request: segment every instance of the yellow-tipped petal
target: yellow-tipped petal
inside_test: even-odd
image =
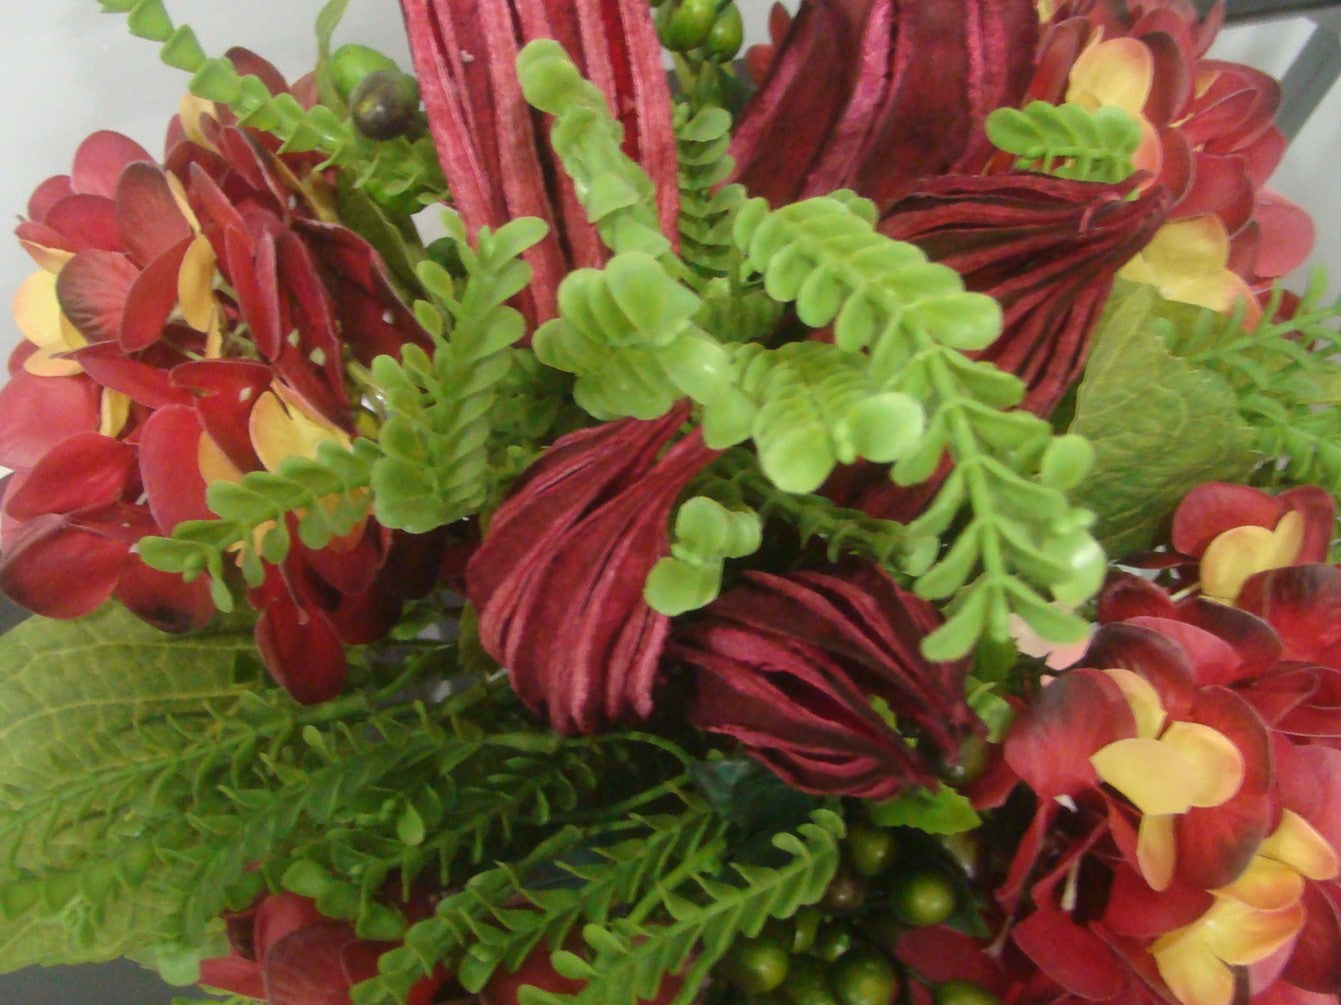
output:
[[[237,483],[242,481],[243,473],[232,461],[212,437],[202,432],[198,445],[197,454],[198,467],[203,480],[207,486],[217,481]]]
[[[64,319],[56,293],[56,275],[43,271],[39,271],[30,275],[19,287],[12,302],[12,312],[16,325],[27,340],[37,346],[46,348],[57,347],[58,352],[84,344],[82,340],[72,345],[66,344],[66,331],[62,324]],[[68,331],[75,331],[71,325]]]
[[[46,246],[34,241],[21,239],[19,243],[41,269],[54,274],[59,272],[64,265],[74,257],[74,253],[63,249]]]
[[[1143,738],[1117,740],[1095,752],[1090,759],[1099,777],[1127,797],[1143,814],[1158,815],[1180,814],[1192,807],[1201,787],[1199,779],[1178,749],[1159,740]]]
[[[193,143],[211,150],[217,149],[206,137],[203,128],[203,121],[217,121],[216,107],[212,101],[194,96],[188,92],[183,95],[179,107],[179,114],[186,137]]]
[[[1092,109],[1108,106],[1119,107],[1140,118],[1154,81],[1154,62],[1152,54],[1145,44],[1134,38],[1122,37],[1089,46],[1079,57],[1071,69],[1066,100]]]
[[[1298,902],[1303,895],[1304,879],[1290,867],[1258,854],[1231,884],[1214,892],[1219,896],[1228,898],[1255,909],[1263,911],[1280,911]]]
[[[1176,862],[1176,845],[1174,831],[1174,816],[1143,815],[1138,829],[1137,864],[1143,877],[1154,891],[1165,891],[1172,883]]]
[[[83,367],[75,360],[62,357],[58,354],[67,351],[62,347],[44,347],[34,352],[24,360],[24,370],[34,376],[51,377],[73,376],[84,372]]]
[[[1161,742],[1173,746],[1189,765],[1199,788],[1191,804],[1200,807],[1214,807],[1226,802],[1238,792],[1244,776],[1244,759],[1241,752],[1227,736],[1212,728],[1198,723],[1174,722],[1161,737]]]
[[[251,413],[249,430],[253,446],[266,469],[273,471],[288,457],[299,456],[314,458],[319,444],[329,441],[348,447],[349,439],[343,432],[331,425],[306,413],[291,395],[285,395],[288,401],[282,401],[280,395],[285,393],[277,387],[261,395]]]
[[[101,415],[99,432],[104,436],[115,437],[121,433],[129,418],[131,399],[124,393],[104,388],[100,402],[100,411]]]
[[[191,244],[179,268],[177,289],[178,301],[183,316],[187,324],[198,331],[208,331],[216,313],[213,286],[215,276],[216,258],[213,248],[208,239],[202,235],[198,235]]]
[[[1306,917],[1306,910],[1298,903],[1277,911],[1259,910],[1233,899],[1218,899],[1213,907],[1194,924],[1201,929],[1200,937],[1215,956],[1226,963],[1235,966],[1246,966],[1261,961],[1286,946],[1301,930]]]
[[[1150,682],[1135,672],[1124,668],[1111,668],[1103,672],[1119,687],[1131,708],[1136,721],[1138,737],[1153,739],[1159,735],[1167,716],[1158,693]]]
[[[1334,878],[1341,870],[1341,860],[1328,841],[1298,813],[1288,809],[1283,811],[1281,820],[1274,832],[1259,847],[1258,854],[1284,864],[1309,879],[1321,881]]]
[[[1236,527],[1218,534],[1206,548],[1200,563],[1202,592],[1209,597],[1231,604],[1236,599],[1245,581],[1257,573],[1290,565],[1298,555],[1303,542],[1304,522],[1302,515],[1295,510],[1284,516],[1274,530],[1252,525]]]
[[[220,359],[223,354],[223,339],[222,326],[223,320],[220,312],[217,307],[213,310],[207,334],[204,353],[206,359]]]
[[[1230,1005],[1234,998],[1235,980],[1233,973],[1211,953],[1190,929],[1182,929],[1156,941],[1151,948],[1160,975],[1182,1005]]]
[[[164,172],[169,189],[178,208],[191,230],[199,234],[201,230],[199,219],[192,207],[184,185],[176,175],[170,172]]]

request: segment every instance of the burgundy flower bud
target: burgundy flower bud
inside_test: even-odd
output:
[[[654,421],[621,420],[573,433],[557,441],[524,475],[490,523],[486,537],[466,568],[467,595],[478,613],[480,640],[486,651],[509,671],[514,688],[528,707],[547,713],[555,729],[565,733],[591,733],[612,722],[649,717],[669,618],[650,609],[643,597],[643,586],[654,563],[669,552],[667,525],[672,506],[687,484],[714,455],[695,431],[657,458],[688,415],[683,406]]]
[[[744,584],[721,596],[701,618],[677,635],[669,653],[698,670],[690,719],[699,728],[737,738],[749,753],[793,786],[807,792],[881,799],[892,797],[908,786],[936,784],[934,760],[956,758],[961,736],[975,728],[977,720],[962,697],[967,663],[930,663],[920,655],[919,642],[941,622],[932,605],[897,587],[885,573],[872,566],[850,566],[831,573],[803,572],[784,577],[752,572]],[[919,734],[916,748],[899,732]]]
[[[1084,368],[1092,332],[1119,269],[1146,244],[1166,218],[1168,193],[1157,185],[1128,200],[1131,185],[1103,185],[1028,174],[975,177],[953,175],[926,179],[888,210],[878,227],[884,235],[916,244],[934,260],[960,272],[969,290],[990,295],[1001,303],[1005,311],[1003,334],[979,356],[1020,377],[1029,388],[1023,407],[1038,414],[1048,414]]]
[[[848,186],[885,205],[915,179],[948,171],[976,171],[991,153],[981,124],[993,108],[1017,105],[1032,75],[1038,20],[1031,0],[939,0],[933,3],[896,3],[891,0],[805,0],[771,62],[759,90],[744,111],[730,151],[737,164],[735,179],[775,206]]]

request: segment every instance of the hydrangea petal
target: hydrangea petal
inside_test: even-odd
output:
[[[1303,894],[1304,880],[1293,868],[1259,854],[1232,883],[1215,891],[1218,896],[1229,898],[1252,908],[1263,911],[1276,911],[1283,910],[1297,903]]]
[[[1285,809],[1276,828],[1260,847],[1258,855],[1268,857],[1309,879],[1324,880],[1335,878],[1341,866],[1341,861],[1336,850],[1304,817],[1290,809]]]
[[[1160,740],[1135,737],[1109,743],[1091,755],[1090,761],[1099,777],[1127,797],[1144,815],[1172,815],[1184,812],[1193,805],[1200,786],[1191,766],[1177,748]]]
[[[1230,799],[1242,785],[1245,771],[1243,755],[1227,737],[1217,731],[1199,723],[1177,722],[1170,725],[1159,741],[1175,748],[1186,762],[1199,787],[1192,799],[1192,805],[1204,807],[1218,806]]]
[[[1169,889],[1173,881],[1176,865],[1176,845],[1172,816],[1145,814],[1141,819],[1138,831],[1136,850],[1136,864],[1142,876],[1154,891],[1161,892]]]

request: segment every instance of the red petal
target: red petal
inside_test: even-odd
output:
[[[1326,654],[1341,638],[1341,571],[1330,565],[1312,564],[1266,571],[1250,577],[1245,583],[1238,602],[1242,608],[1263,618],[1276,630],[1284,646],[1283,658],[1313,662],[1326,662]]]
[[[69,525],[65,517],[52,515],[24,523],[15,534],[6,536],[5,553],[0,559],[0,590],[20,605],[40,615],[55,618],[78,618],[95,610],[110,598],[128,554],[128,547],[125,543]]]
[[[151,262],[135,279],[127,292],[118,337],[120,346],[127,352],[135,352],[145,349],[160,338],[177,304],[178,292],[178,278],[182,263],[193,241],[188,238]]]
[[[84,194],[76,194],[55,204],[41,222],[41,226],[60,235],[65,239],[65,246],[74,251],[96,250],[119,252],[123,247],[116,219],[114,203],[106,197]],[[19,236],[43,243],[40,232],[28,231],[21,225]]]
[[[101,386],[124,393],[137,403],[149,409],[155,409],[174,404],[190,404],[194,397],[188,392],[172,385],[169,371],[125,355],[118,344],[110,342],[92,344],[70,353],[70,357],[80,363],[88,377]]]
[[[117,182],[122,172],[129,164],[139,161],[153,162],[153,157],[136,142],[121,134],[110,131],[100,131],[92,134],[81,143],[75,154],[71,178],[72,187],[76,192],[111,197],[115,194]]]
[[[43,220],[48,211],[59,201],[75,194],[68,175],[61,175],[46,179],[35,189],[28,202],[27,215],[31,220],[39,221]]]
[[[1115,997],[1126,983],[1125,971],[1103,942],[1090,932],[1075,924],[1062,911],[1041,907],[1011,930],[1016,944],[1043,972],[1072,993],[1091,1001],[1104,1001]]]
[[[110,505],[122,499],[136,472],[136,449],[132,446],[91,431],[76,435],[56,446],[39,461],[18,491],[5,495],[6,516],[24,521],[46,514],[66,514]]]
[[[1183,718],[1195,695],[1193,666],[1186,653],[1169,637],[1159,632],[1125,623],[1103,625],[1095,635],[1083,661],[1084,665],[1105,669],[1120,668],[1132,670],[1147,680],[1159,694],[1162,705],[1172,719]]]
[[[56,291],[62,311],[79,332],[91,341],[106,341],[118,338],[128,296],[135,281],[140,275],[139,269],[123,254],[95,250],[81,252],[67,263],[57,278]]]
[[[1174,514],[1171,540],[1175,549],[1186,555],[1199,557],[1214,538],[1224,532],[1240,526],[1256,526],[1274,529],[1285,509],[1279,500],[1258,489],[1243,485],[1214,482],[1202,484],[1184,497]]]
[[[1245,774],[1238,793],[1227,802],[1212,808],[1194,807],[1174,820],[1177,845],[1176,877],[1182,882],[1204,889],[1215,889],[1228,885],[1245,869],[1271,827],[1274,772],[1270,738],[1267,728],[1253,708],[1239,696],[1221,687],[1203,688],[1186,718],[1213,728],[1229,738],[1244,756]]]
[[[174,385],[200,392],[194,401],[204,428],[237,468],[245,473],[262,467],[252,445],[249,428],[251,410],[262,393],[270,387],[274,376],[273,371],[265,364],[236,360],[215,360],[181,364],[171,371]]]
[[[1169,618],[1176,616],[1174,604],[1165,591],[1149,580],[1133,574],[1119,571],[1110,574],[1099,597],[1096,621],[1101,624],[1125,621],[1130,618],[1145,616]]]
[[[1268,189],[1257,193],[1254,217],[1262,231],[1261,243],[1256,265],[1257,274],[1264,277],[1281,277],[1304,263],[1313,247],[1315,238],[1314,224],[1308,212]]]
[[[1111,742],[1136,735],[1136,724],[1127,700],[1114,682],[1096,670],[1082,669],[1068,671],[1041,689],[1021,718],[1017,720],[1005,741],[1005,760],[1042,799],[1071,794],[1098,785],[1098,778],[1088,758],[1096,751]]]
[[[1284,979],[1307,991],[1334,996],[1341,992],[1341,903],[1341,889],[1334,883],[1309,883],[1305,889],[1303,902],[1307,913],[1304,926],[1295,941],[1293,951],[1282,975]]]
[[[138,617],[162,631],[176,634],[199,630],[211,620],[215,612],[207,581],[203,576],[187,584],[179,576],[158,571],[147,566],[133,554],[122,569],[114,594],[115,599]]]
[[[73,436],[98,429],[101,421],[99,387],[85,376],[44,377],[18,371],[0,390],[0,463],[13,469],[31,469],[48,451]]]
[[[274,943],[262,961],[268,1005],[350,1005],[349,986],[343,964],[344,957],[350,946],[358,940],[351,925],[345,922],[323,921],[293,932]]]
[[[203,959],[201,963],[198,983],[204,988],[221,990],[225,992],[264,1001],[265,992],[260,963],[234,956]]]
[[[156,411],[143,425],[139,439],[141,472],[149,507],[164,533],[170,533],[182,520],[211,519],[215,516],[205,503],[206,486],[200,471],[198,457],[202,426],[197,412],[189,406],[173,405]]]
[[[344,647],[326,615],[319,610],[302,608],[290,595],[279,574],[272,570],[260,592],[262,606],[253,599],[253,605],[262,608],[255,630],[256,641],[267,669],[279,684],[296,700],[304,704],[315,704],[334,698],[344,687],[347,669]]]
[[[1139,617],[1128,620],[1127,624],[1155,631],[1172,640],[1192,662],[1194,685],[1230,684],[1237,681],[1243,674],[1243,660],[1228,642],[1206,630],[1189,623],[1173,619]]]
[[[278,95],[288,91],[288,86],[284,77],[274,65],[251,50],[241,47],[231,47],[225,54],[225,58],[231,61],[239,74],[257,76],[265,85],[271,95]]]
[[[194,235],[172,192],[163,169],[148,163],[135,163],[126,168],[118,182],[114,201],[118,228],[124,246],[134,260],[142,266],[156,259],[181,242],[190,240]]]
[[[1115,869],[1103,917],[1104,924],[1118,935],[1141,939],[1154,938],[1192,923],[1214,903],[1214,897],[1206,891],[1175,882],[1165,891],[1153,891],[1136,870],[1122,862]]]
[[[252,953],[257,960],[264,960],[276,943],[287,936],[302,929],[331,920],[319,913],[313,900],[286,891],[265,896],[254,912],[250,942]]]

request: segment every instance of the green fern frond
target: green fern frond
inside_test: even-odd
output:
[[[1081,181],[1112,183],[1124,181],[1134,170],[1132,159],[1142,141],[1141,129],[1135,117],[1113,105],[1091,110],[1075,103],[1055,105],[1035,100],[1022,109],[998,108],[988,115],[985,124],[986,135],[998,148],[1018,158],[1014,167]]]
[[[693,323],[701,303],[697,295],[670,275],[659,259],[640,251],[618,252],[603,269],[580,269],[566,276],[559,288],[559,317],[541,325],[532,343],[537,357],[548,366],[577,375],[573,391],[577,404],[598,419],[628,416],[646,420],[660,416],[686,395],[699,402],[711,401],[722,392],[731,362],[723,347]]]
[[[986,362],[971,361],[964,353],[985,348],[1000,335],[1001,311],[991,298],[967,292],[955,271],[929,262],[917,247],[885,238],[873,229],[874,207],[848,194],[803,201],[772,212],[763,200],[753,200],[738,214],[734,237],[773,298],[795,304],[799,320],[812,327],[834,326],[836,347],[863,360],[877,386],[918,401],[927,416],[926,434],[896,464],[891,474],[899,484],[914,485],[931,477],[945,453],[955,464],[929,508],[909,529],[914,538],[941,536],[967,509],[968,517],[951,547],[917,581],[917,591],[930,599],[950,598],[946,623],[923,642],[929,659],[962,657],[983,635],[1006,638],[1010,614],[1017,614],[1047,638],[1069,642],[1083,636],[1085,624],[1050,601],[1072,605],[1090,596],[1103,580],[1104,554],[1086,530],[1092,516],[1071,506],[1063,492],[1084,476],[1086,455],[1073,441],[1056,439],[1044,419],[1010,409],[1022,399],[1023,383]]]
[[[415,303],[416,315],[434,340],[432,356],[412,344],[404,347],[400,361],[385,355],[374,360],[371,377],[386,417],[377,441],[384,455],[374,463],[370,481],[378,520],[385,526],[420,534],[477,512],[488,498],[491,482],[491,420],[499,386],[512,376],[514,363],[511,349],[525,334],[524,318],[506,302],[526,285],[532,272],[519,256],[543,237],[547,225],[535,218],[513,220],[495,232],[482,228],[472,249],[459,215],[447,210],[443,216],[450,237],[454,239],[465,276],[458,280],[433,261],[420,263],[417,276],[433,300]]]
[[[360,438],[347,450],[330,441],[319,445],[315,458],[296,456],[285,459],[275,471],[251,471],[238,483],[216,481],[207,488],[206,501],[220,519],[187,521],[177,525],[171,538],[146,537],[137,544],[139,555],[152,568],[181,575],[189,581],[204,573],[209,575],[212,596],[217,607],[226,612],[234,609],[224,570],[224,556],[234,551],[247,584],[257,587],[264,578],[264,563],[282,563],[291,546],[289,514],[300,514],[297,524],[300,539],[307,547],[320,548],[336,537],[350,533],[368,513],[371,500],[368,490],[375,464],[382,455],[377,445]]]
[[[627,1005],[656,998],[665,974],[678,974],[684,983],[671,1005],[687,1005],[697,997],[710,971],[739,937],[756,937],[770,919],[785,919],[822,897],[840,861],[839,842],[845,831],[842,819],[830,810],[819,810],[794,833],[778,833],[771,843],[784,860],[777,866],[737,863],[714,873],[695,860],[664,876],[654,892],[628,915],[606,924],[588,923],[581,932],[591,951],[589,960],[561,950],[554,958],[559,971],[588,983],[571,997],[540,991],[526,994],[530,1004]],[[651,916],[664,911],[665,920]]]
[[[192,94],[228,106],[238,117],[240,124],[268,131],[283,141],[283,152],[321,151],[326,157],[326,165],[350,170],[356,175],[356,185],[366,189],[381,204],[411,211],[447,198],[446,185],[433,143],[426,137],[413,142],[403,137],[381,143],[369,140],[325,104],[305,109],[289,94],[273,96],[258,77],[240,74],[228,58],[208,58],[190,27],[174,25],[161,0],[97,0],[104,11],[127,14],[129,31],[135,36],[159,43],[162,62],[193,75],[188,86]]]
[[[733,169],[733,162],[727,152],[731,141],[731,116],[721,108],[710,107],[694,112],[684,103],[676,106],[673,119],[678,149],[680,204],[680,256],[688,267],[687,280],[701,291],[706,281],[732,276],[736,273],[740,255],[730,239],[734,215],[746,200],[745,190],[740,184],[722,185]]]

